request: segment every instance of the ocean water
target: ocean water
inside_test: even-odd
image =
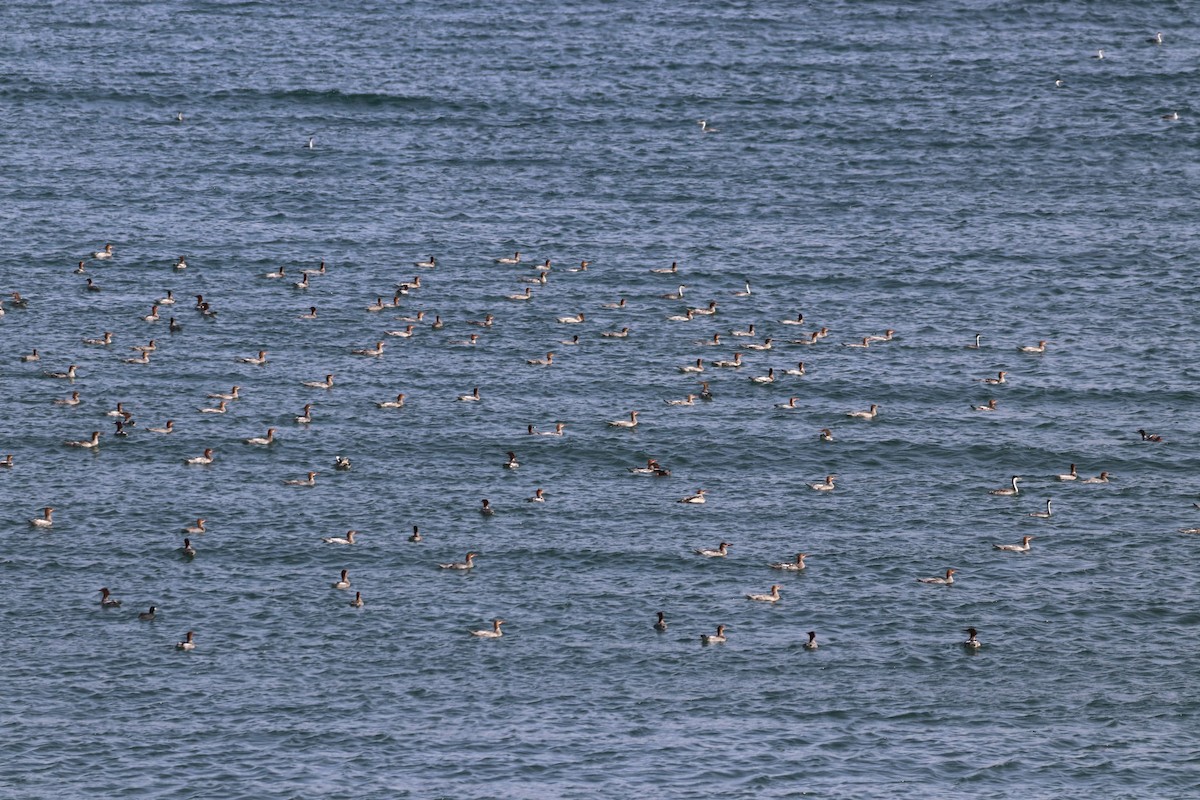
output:
[[[1197,133],[1200,13],[1189,3],[790,3],[52,2],[4,3],[5,65],[0,81],[0,290],[29,298],[0,319],[3,442],[0,629],[0,795],[7,797],[673,797],[1200,797],[1197,576],[1199,501]],[[667,406],[699,388],[679,367],[704,358],[713,401]],[[365,309],[419,273],[422,286],[382,313]],[[182,527],[206,518],[194,561],[181,558]],[[123,440],[104,413],[121,401],[138,423]],[[748,378],[802,362],[808,374],[757,386]],[[552,269],[527,303],[505,299],[523,288],[548,258]],[[198,413],[234,384],[243,390],[224,416]],[[738,371],[710,364],[769,336]],[[140,320],[169,289],[178,300],[156,324]],[[676,323],[665,318],[716,300],[718,314]],[[671,468],[669,479],[629,474],[651,457]],[[1105,485],[1053,481],[1073,463]],[[500,641],[469,636],[498,616],[508,621]],[[895,339],[863,349],[842,346],[889,328]],[[157,346],[147,366],[122,363],[151,338]],[[959,570],[951,588],[917,583],[950,567]],[[1024,480],[1018,498],[989,496],[1016,474]],[[323,260],[328,268],[303,291],[291,283]],[[45,505],[57,509],[49,531],[27,524]],[[382,336],[419,312],[412,339]],[[767,568],[810,552],[802,574]],[[813,347],[787,343],[824,326],[830,334]],[[61,444],[104,432],[97,452]],[[272,426],[278,441],[266,449],[244,443]],[[1026,555],[992,549],[1034,535]],[[881,413],[869,423],[844,416],[876,403]],[[101,585],[124,602],[118,610],[98,606]],[[777,605],[744,599],[780,584]],[[479,553],[466,574],[437,567]],[[206,319],[191,307],[198,294],[219,313]],[[725,560],[692,554],[729,541]],[[353,548],[322,543],[355,528]],[[636,430],[607,426],[638,409]],[[73,383],[43,375],[79,365]],[[699,644],[722,623],[727,644]],[[184,466],[210,446],[215,464]],[[351,354],[384,340],[382,358]],[[111,348],[80,343],[112,330]],[[834,472],[832,494],[807,488]],[[313,470],[315,487],[283,486]],[[676,503],[703,487],[705,505]],[[332,373],[332,390],[302,387]],[[404,409],[376,408],[403,391]],[[348,568],[350,592],[329,588]],[[970,625],[984,646],[962,648]],[[454,400],[478,385],[481,403]],[[173,647],[191,629],[195,651]],[[525,364],[553,350],[552,367]],[[110,241],[112,260],[88,259]],[[264,349],[267,365],[239,363]],[[292,422],[311,402],[313,423]],[[174,435],[148,432],[172,418]]]

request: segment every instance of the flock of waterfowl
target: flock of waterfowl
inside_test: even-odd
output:
[[[677,369],[683,375],[706,376],[710,368],[734,379],[751,363],[745,358],[791,347],[807,349],[831,336],[828,325],[792,339],[758,338],[753,323],[744,328],[706,333],[696,346],[723,345],[722,336],[729,336],[738,344],[729,359],[706,362],[702,357]],[[389,303],[380,298],[363,309],[368,318],[385,309],[398,310],[415,296],[422,284],[419,277],[401,284]],[[225,414],[248,387],[233,385],[229,391],[214,391],[206,397],[218,404],[196,408],[198,414]],[[429,322],[423,310],[400,317],[411,322],[403,331],[383,331],[404,341],[413,337],[419,326],[438,330],[446,325],[438,314]],[[112,436],[129,437],[137,424],[125,401],[102,414],[115,420]],[[686,323],[698,319],[717,319],[720,303],[714,300],[665,317],[667,321]],[[795,379],[807,374],[802,360],[792,369],[770,369],[747,379],[753,385],[769,385],[784,376]],[[519,252],[495,261],[496,279],[528,279],[518,271],[525,265]],[[857,337],[842,344],[855,350],[881,346],[897,340],[897,330],[889,329],[882,333]],[[186,534],[178,553],[188,560],[198,554],[192,538],[206,533],[206,519],[200,518],[181,530]],[[229,439],[184,460],[185,465],[205,467],[218,463],[221,451],[233,443]],[[454,346],[475,346],[500,319],[489,312],[483,319],[464,321],[484,331],[466,340],[450,340]],[[1061,483],[1106,484],[1113,478],[1106,470],[1091,478],[1080,478],[1074,463],[1069,472],[1049,477]],[[684,399],[664,398],[668,407],[713,401],[709,379]],[[867,409],[846,410],[843,417],[852,424],[868,424],[884,411],[878,403],[870,403]],[[633,429],[641,425],[640,410],[629,410],[626,417],[590,423],[617,429]],[[763,566],[794,574],[806,569],[807,552]],[[630,474],[669,478],[671,471],[652,457],[645,465],[627,468]],[[774,583],[767,592],[746,592],[750,602],[776,604],[783,598],[784,586]],[[240,439],[241,445],[268,448],[276,442],[277,427],[268,427],[263,435]],[[957,568],[947,568],[941,575],[915,578],[922,585],[954,586]],[[146,364],[161,351],[153,338],[148,345],[134,345],[141,359],[123,359],[128,364]],[[1041,357],[1050,351],[1050,341],[1013,348],[1018,358]],[[381,339],[371,348],[347,348],[348,357],[383,358],[386,341]],[[43,532],[53,530],[55,508],[47,506],[28,525]],[[44,370],[45,377],[72,383],[83,378],[74,363],[63,370]],[[716,548],[696,548],[695,555],[707,559],[726,559],[732,544],[723,540]],[[1019,544],[993,544],[997,552],[1029,554],[1034,536],[1025,535]],[[994,497],[1020,497],[1022,476],[1013,475],[1009,485],[989,491]],[[471,550],[462,561],[437,564],[441,569],[461,572],[474,569],[477,553]],[[65,447],[99,449],[103,432],[95,430],[88,438],[64,441]],[[110,348],[118,340],[115,331],[105,331],[101,337],[81,339],[81,346]],[[527,435],[564,437],[568,422],[557,421],[551,431],[528,424]],[[472,636],[485,639],[501,639],[504,620],[494,619],[491,628],[470,630]],[[837,476],[829,473],[823,480],[806,484],[813,492],[835,493]],[[556,269],[548,261],[536,263],[538,286],[548,286]],[[325,545],[356,546],[358,531],[350,530],[343,536],[323,537]],[[714,633],[699,636],[705,645],[726,643],[729,624],[720,624]],[[710,491],[702,487],[677,500],[684,505],[708,503]],[[282,479],[284,486],[313,487],[320,472],[315,468],[300,479]],[[583,325],[589,321],[586,309],[573,315],[556,317],[553,325]],[[308,401],[292,421],[301,427],[312,422],[317,404]],[[264,366],[270,362],[270,349],[237,359],[242,364]],[[527,367],[562,368],[549,351],[544,358],[525,359]],[[618,312],[641,302],[641,298],[625,297],[602,306]],[[405,406],[406,393],[398,393],[394,399],[375,402],[379,409],[399,409]],[[161,427],[146,427],[147,434],[166,437],[175,431],[176,420],[168,420]],[[118,609],[122,603],[104,586],[99,604],[104,609]],[[303,387],[327,390],[333,388],[335,375],[328,373],[322,381],[302,381]],[[303,290],[310,279],[327,273],[324,261],[319,268],[305,270],[296,290]],[[617,330],[592,332],[600,338],[627,338],[633,333],[629,325]],[[68,408],[83,403],[80,391],[72,391],[69,398],[54,398],[54,404]],[[455,398],[461,403],[478,403],[484,399],[478,386]],[[217,313],[203,296],[196,296],[194,312],[203,316]],[[516,451],[508,451],[499,466],[510,471],[521,468]],[[114,249],[111,244],[91,255],[97,261],[113,265]],[[989,387],[1006,384],[1009,371],[1000,371],[997,377],[976,379]],[[176,304],[170,291],[155,304],[150,324],[158,321],[158,307]],[[675,291],[659,298],[684,303],[687,285],[682,283]],[[20,310],[29,307],[28,299],[13,291],[9,305]],[[1051,499],[1045,499],[1045,510],[1028,513],[1031,518],[1051,520]],[[979,412],[996,412],[999,403],[994,398],[971,408]],[[340,591],[352,587],[348,569],[331,586]],[[795,317],[778,320],[781,326],[803,326],[806,316],[798,312]],[[833,426],[815,432],[822,443],[836,442]],[[518,295],[505,295],[502,302],[531,301],[537,296],[529,291]],[[344,471],[353,469],[349,457],[340,455],[330,467]],[[196,645],[192,630],[175,646],[191,651]],[[966,628],[971,637],[962,644],[972,651],[980,646],[974,628]],[[660,632],[667,631],[666,613],[659,611],[653,627]],[[482,499],[479,510],[485,518],[496,512],[489,499]],[[748,282],[742,290],[730,293],[741,301],[754,295]],[[1162,443],[1162,436],[1138,430],[1143,442]],[[545,491],[539,486],[527,502],[546,503]],[[433,271],[439,262],[432,256],[414,266]],[[651,272],[683,274],[676,262]],[[367,605],[360,590],[348,605],[360,609]],[[976,334],[967,350],[983,350],[982,334]],[[817,649],[816,632],[809,631],[804,648]],[[152,604],[138,619],[155,620],[157,607]],[[25,365],[40,361],[37,350],[20,358]],[[796,408],[796,396],[773,407],[782,410]],[[586,273],[590,263],[584,260],[567,273]],[[263,276],[263,280],[277,280],[286,274],[284,268]],[[19,465],[9,453],[0,464],[11,469]],[[423,541],[416,526],[408,542]],[[317,308],[310,306],[305,318],[317,318]],[[578,334],[563,345],[583,344]],[[186,269],[186,261],[181,257],[173,268]],[[171,330],[183,330],[171,316]]]

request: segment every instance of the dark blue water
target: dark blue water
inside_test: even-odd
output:
[[[0,793],[7,797],[899,797],[1180,797],[1198,795],[1197,612],[1197,473],[1197,107],[1200,19],[1191,4],[615,3],[71,3],[5,4],[5,68],[0,79],[0,291],[29,299],[0,318],[3,443],[0,628]],[[422,285],[380,313],[365,310],[420,274]],[[190,561],[176,551],[196,518],[208,521]],[[198,412],[234,385],[242,391],[223,416]],[[672,469],[669,479],[629,474],[650,457]],[[130,437],[113,436],[117,402],[135,417]],[[1072,464],[1105,484],[1055,481]],[[714,399],[673,407],[704,379]],[[744,599],[775,584],[783,598],[773,606]],[[799,575],[766,566],[811,553]],[[29,526],[45,505],[56,509],[50,530]],[[717,315],[667,321],[716,300]],[[472,572],[437,569],[477,551]],[[97,452],[62,445],[103,432]],[[917,583],[955,567],[953,587]],[[499,641],[468,635],[506,619]],[[1017,498],[987,494],[1022,475]],[[964,650],[965,627],[978,627],[982,648]],[[993,550],[1035,536],[1028,554]],[[169,289],[178,302],[141,321]],[[724,560],[691,552],[731,542]],[[149,365],[125,361],[154,339]],[[893,328],[893,341],[845,347]],[[638,409],[636,430],[607,426]],[[741,349],[746,367],[712,367]],[[354,547],[322,543],[355,529]],[[699,645],[721,623],[727,643]],[[307,290],[291,285],[324,260]],[[244,443],[275,427],[273,446]],[[124,605],[101,609],[101,585]],[[876,403],[875,421],[845,417]],[[283,486],[315,470],[315,487]],[[675,503],[703,487],[705,505]],[[807,488],[835,473],[833,493]],[[46,377],[76,363],[75,381]],[[384,340],[382,357],[352,355]],[[825,327],[813,347],[790,343]],[[213,465],[185,466],[210,447]],[[333,389],[303,387],[333,373]],[[404,392],[403,409],[375,407]],[[83,345],[110,330],[112,346]],[[265,349],[265,366],[238,362]],[[347,568],[351,589],[329,588]],[[196,650],[174,649],[191,629]],[[292,421],[311,402],[313,422]]]

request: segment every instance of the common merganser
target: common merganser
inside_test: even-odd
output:
[[[76,274],[86,274],[85,261],[79,261],[76,268],[73,272]]]
[[[35,362],[40,360],[40,356],[37,349],[33,348],[31,353],[20,356],[20,361],[27,363]]]
[[[560,344],[568,346],[574,346],[580,344],[580,340],[579,335],[573,335],[571,339],[567,340],[560,340]]]
[[[310,280],[309,275],[305,273],[302,276],[300,281],[292,284],[294,288],[302,290],[307,290],[310,285]]]
[[[584,312],[580,312],[579,314],[572,316],[565,316],[556,318],[558,323],[563,324],[578,324],[586,322]]]
[[[59,379],[74,380],[77,376],[77,365],[71,364],[65,372],[46,372],[43,374],[47,377]]]
[[[113,332],[105,331],[100,338],[86,338],[82,340],[83,343],[88,345],[107,346],[112,344],[113,338]]]
[[[519,468],[520,465],[514,452],[508,450],[507,455],[507,461],[504,468],[512,470]]]
[[[814,332],[810,334],[808,339],[799,339],[789,340],[789,344],[806,345],[814,345],[818,343],[820,338],[819,332]]]
[[[467,324],[482,327],[492,327],[494,323],[494,316],[489,313],[485,315],[484,320],[471,320],[467,321]]]
[[[440,569],[455,570],[469,570],[473,568],[473,559],[478,555],[474,552],[468,552],[465,556],[463,562],[454,562],[439,564]]]
[[[137,618],[141,621],[154,621],[156,614],[156,606],[151,605],[146,612],[140,612]]]
[[[668,399],[664,401],[667,405],[676,406],[690,406],[694,405],[697,397],[695,394],[689,394],[685,399]]]
[[[934,577],[918,578],[917,581],[925,584],[946,585],[951,585],[955,582],[953,576],[956,572],[956,569],[947,569],[944,577]]]
[[[568,273],[573,273],[586,272],[591,262],[583,259],[580,263],[579,267],[573,268],[567,270]]]
[[[1030,551],[1031,548],[1029,542],[1035,537],[1031,536],[1024,536],[1020,544],[993,544],[994,549],[1000,551],[1025,553]]]
[[[728,549],[731,545],[726,542],[720,542],[718,548],[714,549],[702,548],[693,550],[693,552],[704,557],[711,558],[723,558],[727,556]]]
[[[1076,465],[1072,462],[1069,473],[1056,475],[1056,479],[1060,481],[1074,481],[1078,479]]]
[[[48,528],[52,527],[52,514],[55,509],[51,507],[43,507],[43,518],[38,518],[30,519],[29,523],[32,527],[41,528]]]
[[[877,342],[886,342],[893,341],[896,330],[892,329],[886,329],[883,335],[868,335],[865,340],[870,343]]]
[[[795,376],[804,376],[806,373],[805,366],[805,362],[800,361],[795,368],[790,368],[783,371],[783,374]]]
[[[971,406],[972,410],[983,412],[992,412],[997,410],[997,399],[989,399],[986,405],[979,406],[975,405]]]
[[[281,266],[277,271],[266,273],[263,277],[270,279],[280,279],[286,276],[285,268]]]
[[[470,334],[468,340],[453,340],[448,343],[452,345],[465,346],[476,346],[479,341],[479,334]]]
[[[870,345],[870,337],[863,337],[860,342],[854,343],[844,343],[844,346],[848,347],[857,348],[868,348]]]
[[[1159,443],[1164,442],[1163,438],[1159,435],[1155,434],[1150,434],[1140,428],[1137,432],[1140,434],[1143,441],[1157,442]]]
[[[872,403],[868,411],[860,411],[850,412],[846,414],[847,417],[860,419],[871,420],[875,419],[878,414],[879,406]]]
[[[751,382],[760,385],[764,385],[772,383],[776,380],[773,368],[769,368],[767,376],[754,376],[750,378]]]
[[[981,334],[977,333],[975,336],[975,340],[973,344],[969,344],[965,346],[965,349],[973,349],[977,350],[981,349]]]
[[[818,491],[823,491],[827,492],[832,491],[835,489],[834,481],[837,476],[832,474],[826,476],[823,483],[814,483],[808,484],[809,488]]]
[[[977,638],[977,629],[970,627],[963,630],[969,634],[968,639],[962,643],[964,647],[971,650],[980,648],[981,644]]]
[[[313,419],[311,413],[312,404],[310,403],[304,406],[301,415],[294,417],[294,421],[299,424],[307,424],[311,423]]]
[[[787,325],[803,325],[805,321],[804,314],[802,313],[798,313],[796,319],[789,319],[779,320],[780,324]]]
[[[726,626],[718,624],[715,635],[702,634],[700,638],[702,645],[721,644],[726,643]]]
[[[21,293],[17,291],[14,291],[10,293],[12,308],[27,308],[29,304],[27,299],[22,297]]]
[[[332,544],[347,545],[351,545],[355,544],[355,538],[358,532],[354,530],[348,530],[345,537],[326,537],[322,539],[322,542]]]
[[[1034,518],[1047,519],[1051,518],[1051,499],[1046,499],[1046,510],[1043,512],[1033,512],[1029,513],[1029,516]]]
[[[483,499],[481,502],[480,513],[484,516],[491,516],[495,514],[495,509],[491,505],[489,499]]]
[[[693,342],[698,346],[721,346],[721,334],[719,333],[714,333],[711,339],[697,340]]]
[[[653,626],[656,631],[663,633],[667,631],[668,625],[665,619],[664,611],[657,611],[657,619]]]
[[[701,389],[698,397],[703,401],[707,401],[709,402],[713,400],[713,395],[709,387],[709,382],[703,380],[700,384]]]
[[[1102,471],[1098,476],[1085,479],[1080,482],[1084,484],[1094,484],[1109,483],[1110,474],[1106,471]]]
[[[638,424],[638,420],[637,418],[639,413],[637,410],[629,412],[630,420],[620,420],[610,421],[607,423],[610,427],[629,428],[635,428]]]
[[[146,364],[150,363],[150,351],[143,351],[139,356],[125,359],[124,358],[123,363],[130,364]]]
[[[341,471],[347,471],[351,469],[351,463],[349,458],[337,455],[334,462],[334,468]]]
[[[999,371],[996,378],[988,378],[980,379],[980,382],[990,385],[999,385],[1007,383],[1006,378],[1008,373],[1005,371]]]
[[[807,633],[808,639],[803,645],[806,650],[816,650],[819,646],[816,640],[816,634],[813,630]]]
[[[745,594],[746,599],[759,602],[765,602],[772,603],[777,602],[780,598],[780,585],[772,585],[769,594]]]
[[[823,428],[819,433],[819,439],[824,442],[833,442],[834,438],[833,434],[831,430],[827,428]]]
[[[704,504],[706,501],[705,495],[707,494],[707,490],[703,489],[698,489],[694,494],[677,500],[678,503],[697,504]]]
[[[505,299],[520,301],[524,301],[531,300],[532,296],[532,287],[526,287],[523,294],[509,295],[505,295]]]
[[[554,353],[549,351],[543,359],[526,359],[526,363],[530,365],[535,365],[548,366],[553,364]]]
[[[187,631],[185,641],[179,642],[175,645],[177,649],[185,651],[191,651],[195,649],[196,645],[194,639],[194,631]]]
[[[678,267],[677,262],[672,262],[671,267],[661,268],[654,268],[650,269],[650,273],[661,274],[678,274]]]
[[[226,405],[227,401],[221,399],[217,407],[207,407],[198,409],[199,413],[218,413],[222,414],[227,413]]]
[[[327,271],[326,262],[322,260],[317,268],[310,268],[302,270],[302,274],[307,275],[325,275]]]
[[[545,503],[544,490],[541,488],[536,488],[534,496],[526,498],[526,502],[539,503]]]
[[[112,596],[108,588],[105,587],[98,590],[98,591],[102,596],[99,603],[102,607],[109,608],[121,607],[121,601]]]
[[[264,365],[267,361],[267,350],[259,351],[256,357],[244,357],[236,359],[241,363],[256,365]]]
[[[354,349],[350,352],[355,355],[373,357],[377,357],[382,355],[384,351],[384,342],[379,340],[373,348],[364,348]]]
[[[167,420],[163,428],[156,427],[148,428],[148,432],[162,434],[170,434],[174,432],[173,428],[174,426],[173,420]]]
[[[271,445],[274,441],[275,428],[269,428],[264,437],[254,437],[244,440],[248,444],[262,446]]]
[[[413,542],[419,542],[423,541],[423,538],[419,531],[418,526],[414,525],[412,530],[412,534],[408,537],[408,541]]]
[[[300,315],[299,316],[300,319],[314,319],[318,317],[317,307],[313,306],[314,307],[310,307],[308,312]]]
[[[493,619],[493,628],[481,630],[470,630],[471,635],[481,638],[496,639],[502,637],[501,625],[505,622],[503,619]]]
[[[601,305],[602,308],[609,309],[623,309],[627,307],[626,298],[620,298],[618,302],[612,303],[605,303]]]
[[[312,471],[308,471],[306,479],[292,479],[283,481],[283,485],[308,487],[315,486],[315,478],[319,473]]]
[[[517,264],[521,262],[521,253],[517,250],[511,258],[506,257],[494,259],[495,263],[502,264]]]
[[[331,587],[338,590],[342,590],[350,588],[351,582],[348,577],[348,570],[344,569],[341,572],[340,579],[332,583]]]
[[[113,257],[113,245],[110,243],[105,245],[104,250],[91,253],[91,258],[99,260],[110,259]]]
[[[191,465],[208,465],[214,462],[213,451],[211,448],[206,448],[203,455],[201,456],[185,459],[184,463]]]
[[[396,396],[395,400],[389,401],[377,402],[376,406],[380,408],[403,408],[406,396],[403,392]]]
[[[12,454],[8,454],[0,458],[0,468],[12,468],[14,465],[14,457]]]
[[[157,305],[162,306],[168,306],[176,304],[176,300],[173,296],[173,290],[167,290],[166,295],[163,297],[156,300]]]
[[[797,553],[795,562],[782,562],[770,563],[769,566],[774,569],[786,571],[800,571],[806,569],[805,559],[808,557],[806,553]]]
[[[678,367],[678,371],[685,373],[699,373],[704,371],[703,360],[698,358],[694,365],[685,365]]]
[[[302,382],[302,385],[310,388],[329,389],[333,388],[334,384],[334,374],[327,374],[324,381],[308,381]]]
[[[731,335],[737,337],[755,337],[756,335],[755,325],[751,322],[746,329],[731,331]]]
[[[239,385],[234,385],[229,393],[211,393],[207,395],[208,398],[222,400],[235,400],[239,399],[240,387]]]
[[[74,391],[70,398],[62,399],[57,399],[53,401],[55,405],[72,406],[78,405],[81,403],[79,391]]]
[[[1001,496],[1015,496],[1019,495],[1019,490],[1016,483],[1021,480],[1020,476],[1013,476],[1011,480],[1011,488],[1006,487],[988,491],[990,495]]]
[[[156,341],[155,339],[150,339],[147,345],[136,345],[129,348],[132,351],[145,353],[146,352],[153,352],[157,350]]]
[[[1018,348],[1019,352],[1031,354],[1040,354],[1045,352],[1047,343],[1047,340],[1040,340],[1037,346],[1022,346]]]
[[[671,315],[666,318],[667,321],[679,322],[690,321],[694,320],[695,314],[694,310],[688,309],[684,315]]]
[[[94,431],[91,435],[91,439],[86,441],[67,441],[63,443],[69,446],[83,448],[98,448],[99,442],[100,432]]]
[[[366,307],[366,311],[374,313],[380,312],[387,308],[392,307],[390,304],[386,304],[383,302],[381,297],[378,297],[376,303],[370,305]]]
[[[462,395],[456,397],[456,400],[462,402],[479,402],[481,399],[479,387],[474,387],[470,394]]]
[[[350,602],[350,606],[356,608],[360,609],[365,607],[365,603],[361,596],[361,592],[357,591],[356,592],[355,598]]]
[[[196,549],[192,544],[190,538],[185,538],[183,541],[183,546],[178,550],[185,558],[194,558],[197,553]]]
[[[708,316],[717,314],[717,305],[716,301],[710,301],[706,307],[689,308],[696,315]]]
[[[745,350],[760,351],[765,351],[773,349],[773,338],[768,337],[761,343],[748,343],[741,345]]]
[[[658,477],[666,477],[670,475],[670,471],[662,466],[657,459],[652,458],[647,460],[646,467],[637,467],[629,468],[629,472],[636,474],[652,475]]]
[[[436,268],[437,264],[437,259],[431,254],[426,261],[414,262],[412,266],[419,268]]]
[[[720,360],[712,362],[712,367],[729,368],[739,368],[743,366],[741,352],[735,352],[733,355],[732,360]]]
[[[194,525],[186,526],[182,529],[183,533],[191,535],[198,535],[206,533],[206,519],[202,518],[198,518]]]

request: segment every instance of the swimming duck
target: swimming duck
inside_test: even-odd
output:
[[[806,650],[816,650],[819,646],[816,640],[816,635],[814,631],[807,632],[808,639],[803,645]]]
[[[834,438],[833,434],[831,430],[827,428],[823,428],[819,433],[819,439],[824,442],[833,442]]]
[[[677,262],[672,262],[671,267],[661,268],[654,268],[650,269],[650,273],[661,274],[677,274],[678,270]]]
[[[412,534],[408,537],[408,541],[413,542],[419,542],[423,541],[423,538],[419,531],[418,526],[414,525],[412,530]]]
[[[264,437],[254,437],[244,440],[248,444],[262,446],[271,445],[274,441],[275,428],[269,428]]]
[[[824,482],[820,483],[814,483],[808,484],[808,487],[816,491],[830,492],[835,489],[834,479],[838,476],[830,474],[826,476]]]
[[[311,413],[312,403],[304,405],[301,415],[294,417],[294,421],[299,424],[307,424],[311,423],[313,419]]]
[[[518,250],[511,258],[505,257],[495,259],[495,263],[502,264],[517,264],[521,262],[521,254]]]
[[[221,400],[216,407],[206,407],[198,409],[199,413],[222,414],[227,413],[227,407],[226,405],[227,401]]]
[[[98,448],[99,442],[100,432],[94,431],[91,436],[91,440],[79,441],[68,441],[64,442],[65,445],[80,448]]]
[[[164,434],[170,434],[174,432],[174,425],[173,420],[167,420],[164,427],[154,427],[146,429],[151,433]]]
[[[544,490],[541,488],[536,488],[534,496],[526,498],[526,502],[539,503],[545,503]]]
[[[55,509],[51,507],[43,507],[43,517],[39,518],[30,519],[29,524],[33,527],[47,529],[52,527],[52,515]]]
[[[664,401],[667,405],[676,406],[690,406],[694,405],[698,395],[693,394],[689,394],[685,399],[668,399]]]
[[[322,538],[322,542],[331,544],[348,545],[354,545],[357,531],[351,530],[346,533],[345,537],[328,537]]]
[[[803,376],[806,374],[805,367],[805,362],[800,361],[795,368],[790,368],[783,371],[783,374],[795,376]]]
[[[1108,483],[1110,478],[1109,472],[1103,470],[1098,476],[1085,479],[1080,482],[1084,484],[1095,484]]]
[[[699,373],[704,371],[703,359],[696,359],[695,365],[684,365],[679,367],[678,370],[683,373]]]
[[[355,597],[350,603],[351,607],[362,609],[366,605],[361,596],[361,592],[356,591]]]
[[[999,371],[996,378],[988,378],[980,379],[980,382],[989,385],[999,385],[1007,383],[1006,378],[1008,373],[1005,371]]]
[[[495,510],[491,505],[489,499],[483,499],[481,502],[480,514],[484,516],[491,516],[495,514]]]
[[[310,470],[307,474],[306,479],[298,479],[284,480],[282,485],[308,487],[315,486],[315,478],[319,473]]]
[[[878,415],[879,406],[872,403],[868,411],[860,411],[850,412],[846,414],[847,417],[860,419],[871,420],[875,419]]]
[[[324,381],[308,381],[302,382],[302,385],[310,388],[329,389],[333,388],[334,384],[334,374],[326,374]]]
[[[993,544],[994,549],[1000,551],[1025,553],[1030,551],[1031,548],[1029,542],[1035,537],[1031,536],[1024,536],[1020,544]]]
[[[946,585],[952,585],[954,581],[953,575],[956,573],[957,569],[947,569],[944,577],[934,577],[918,578],[917,581],[925,584]]]
[[[469,570],[473,568],[473,559],[478,555],[474,552],[468,552],[465,556],[463,562],[454,562],[439,564],[440,569],[455,570]]]
[[[347,471],[351,469],[351,463],[349,458],[338,455],[339,456],[335,456],[334,468],[341,471]]]
[[[377,402],[376,406],[380,408],[403,408],[406,396],[403,392],[396,396],[395,400],[389,401]]]
[[[1076,465],[1072,463],[1070,466],[1070,472],[1066,474],[1060,474],[1056,476],[1056,479],[1060,481],[1074,481],[1078,479]]]
[[[156,606],[150,606],[148,610],[144,612],[140,612],[137,618],[141,621],[153,621],[156,616]]]
[[[84,338],[82,342],[88,345],[107,346],[112,344],[113,338],[113,332],[105,331],[100,338]]]
[[[110,243],[105,245],[104,250],[93,252],[90,258],[100,260],[113,258],[113,245]]]
[[[206,448],[201,456],[185,459],[184,463],[190,465],[208,465],[214,462],[213,451],[211,448]]]
[[[776,603],[780,598],[780,585],[772,585],[769,594],[749,594],[745,595],[746,599],[759,602]]]
[[[969,344],[965,346],[965,349],[972,349],[977,350],[981,349],[981,334],[977,333],[973,344]]]
[[[668,625],[665,619],[664,612],[660,611],[657,614],[657,619],[653,626],[656,631],[663,633],[667,631]]]
[[[718,624],[715,635],[702,634],[700,638],[702,645],[721,644],[726,643],[726,626]]]
[[[355,355],[373,357],[377,357],[382,355],[384,350],[384,342],[380,341],[372,348],[366,348],[354,349],[350,352]]]
[[[267,350],[259,351],[256,357],[242,357],[237,360],[241,363],[256,365],[265,365],[267,362]]]
[[[1040,354],[1045,352],[1047,344],[1047,340],[1042,340],[1035,346],[1022,346],[1018,348],[1019,352],[1031,354]]]
[[[206,533],[206,518],[198,518],[194,525],[183,527],[182,532],[186,534],[195,535]]]
[[[980,406],[974,405],[970,406],[973,410],[983,412],[992,412],[997,410],[997,399],[989,399],[986,405]]]
[[[1139,429],[1137,432],[1141,435],[1142,441],[1156,442],[1160,443],[1164,441],[1160,435],[1147,433],[1144,429]]]
[[[773,368],[769,368],[767,375],[750,377],[751,382],[760,385],[764,385],[772,383],[776,380]]]
[[[731,545],[726,542],[720,542],[719,546],[715,549],[702,548],[694,549],[693,553],[709,558],[723,558],[727,556],[728,549]]]
[[[702,504],[706,503],[706,498],[707,490],[702,489],[698,489],[694,494],[677,500],[678,503],[695,504]]]
[[[196,645],[194,641],[194,631],[187,631],[185,640],[177,643],[175,648],[184,651],[191,651],[195,649]]]
[[[476,630],[470,631],[471,635],[481,638],[493,639],[497,639],[502,637],[501,625],[505,622],[503,619],[494,619],[492,629]]]
[[[530,365],[537,365],[548,366],[553,364],[554,353],[549,351],[543,359],[527,359],[526,363]]]
[[[505,299],[517,301],[527,301],[532,299],[532,287],[526,287],[522,294],[508,295],[504,295]]]
[[[639,413],[638,411],[630,411],[630,420],[620,420],[610,421],[607,423],[610,427],[629,428],[633,428],[637,426],[638,422],[637,418]]]
[[[519,468],[519,463],[515,454],[513,451],[507,451],[507,461],[504,468],[512,470]]]
[[[100,605],[105,608],[113,608],[121,606],[121,601],[112,596],[108,588],[105,587],[98,590],[102,596],[99,602]]]
[[[79,391],[74,391],[70,398],[62,399],[57,399],[53,401],[55,405],[72,406],[78,405],[81,403]]]
[[[797,553],[796,558],[794,562],[784,562],[770,563],[769,566],[774,569],[786,571],[800,571],[806,569],[805,559],[809,556],[805,553]]]
[[[33,348],[31,353],[20,356],[20,360],[25,363],[35,362],[40,360],[40,356],[37,349]]]
[[[58,379],[73,380],[77,377],[77,365],[71,364],[65,372],[44,372],[43,374],[47,377]]]
[[[348,570],[344,569],[341,572],[340,579],[332,583],[331,587],[338,590],[342,590],[347,589],[351,586],[351,582],[348,577]]]
[[[194,558],[197,552],[196,548],[192,544],[189,538],[185,538],[183,541],[183,546],[178,550],[185,558]]]

